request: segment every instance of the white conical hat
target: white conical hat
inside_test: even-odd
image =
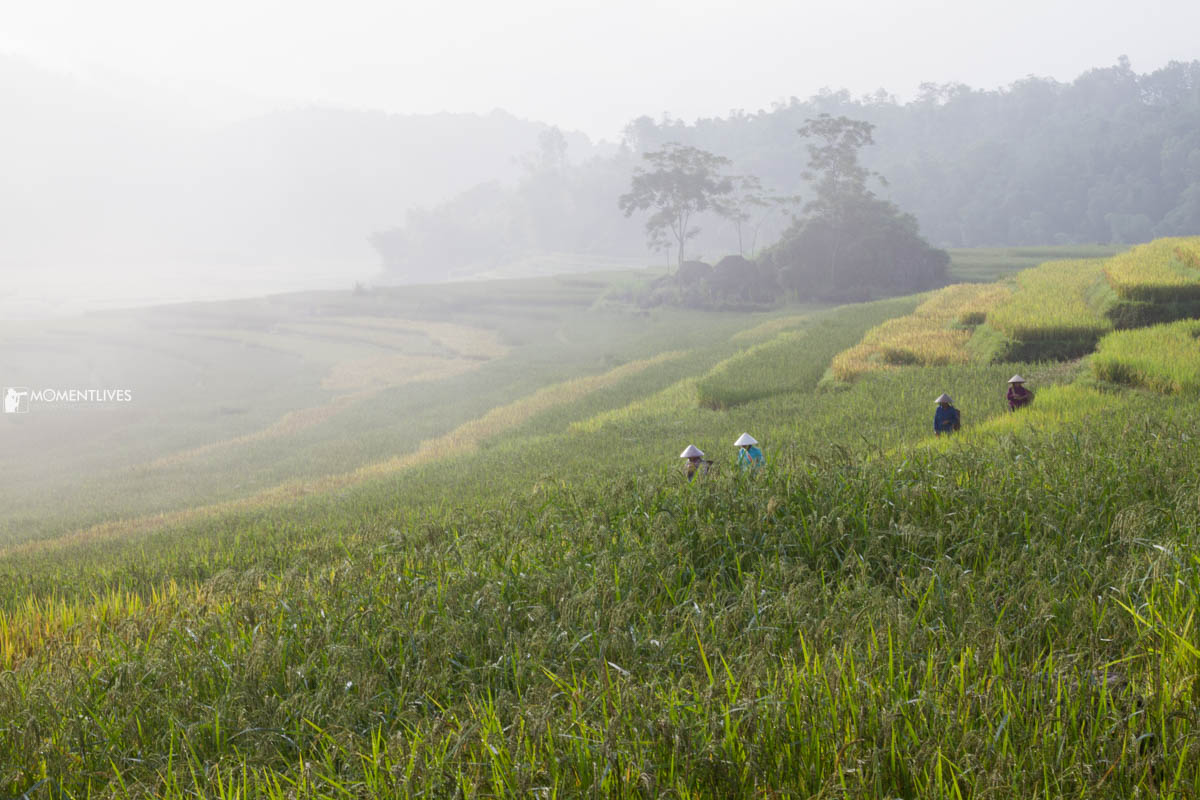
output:
[[[689,444],[685,450],[680,454],[680,458],[704,457],[704,453],[693,445]]]
[[[1012,378],[1009,379],[1008,383],[1024,383],[1025,379],[1021,376],[1019,374],[1015,374]]]
[[[744,433],[735,441],[734,446],[757,445],[759,442],[748,433]]]
[[[949,395],[943,392],[935,401],[936,404],[947,403],[952,404],[953,401]]]

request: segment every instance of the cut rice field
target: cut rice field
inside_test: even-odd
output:
[[[423,305],[458,309],[454,324],[495,329],[508,350],[473,372],[427,383],[409,407],[399,386],[373,392],[315,424],[252,444],[292,476],[190,517],[197,504],[79,535],[49,526],[0,553],[0,796],[41,798],[654,797],[1188,797],[1200,794],[1200,631],[1193,620],[1199,599],[1200,412],[1190,391],[1159,392],[1101,376],[1093,365],[1104,354],[1127,361],[1151,347],[1200,372],[1200,348],[1170,350],[1165,339],[1192,335],[1188,326],[1111,333],[1091,361],[918,364],[867,371],[851,384],[821,384],[834,356],[882,324],[922,308],[953,327],[971,307],[967,290],[832,309],[786,309],[774,315],[671,314],[619,316],[583,302],[602,287],[529,283],[528,305],[514,285],[431,290]],[[932,438],[933,397],[950,391],[965,416],[962,434]],[[731,443],[745,430],[763,442],[767,469],[743,474]],[[685,481],[676,455],[690,441],[715,461],[707,477]],[[1034,405],[1010,414],[1003,393],[1013,371],[1029,378]],[[314,475],[292,465],[341,447],[358,452]],[[208,454],[163,470],[179,481],[202,474]],[[302,373],[315,397],[327,363]],[[255,417],[251,432],[280,417],[276,406]],[[408,438],[389,438],[388,419],[408,427]],[[441,405],[436,421],[416,410]]]

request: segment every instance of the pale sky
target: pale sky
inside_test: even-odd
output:
[[[791,96],[806,97],[824,87],[849,89],[856,95],[884,88],[902,98],[912,97],[920,82],[963,82],[979,88],[997,88],[1031,74],[1070,80],[1089,67],[1110,65],[1126,53],[1139,73],[1200,56],[1200,3],[1195,0],[1016,0],[977,2],[851,0],[847,2],[614,0],[568,3],[545,0],[422,1],[356,0],[190,0],[0,0],[0,49],[85,73],[98,68],[176,90],[199,87],[291,105],[316,103],[405,113],[505,111],[613,140],[634,116],[668,114],[685,120],[764,108]]]

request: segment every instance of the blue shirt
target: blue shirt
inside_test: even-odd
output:
[[[933,424],[934,433],[943,432],[953,432],[956,426],[959,425],[960,417],[959,410],[951,406],[944,406],[940,405],[936,408]]]

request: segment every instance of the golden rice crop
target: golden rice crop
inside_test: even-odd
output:
[[[1200,237],[1159,239],[1132,249],[1109,260],[1105,271],[1108,282],[1119,297],[1128,300],[1159,302],[1179,302],[1200,300]]]
[[[965,346],[971,335],[970,327],[979,324],[987,317],[989,310],[1006,299],[1011,291],[1001,284],[955,284],[937,291],[907,316],[891,319],[869,330],[859,344],[840,353],[832,361],[832,372],[837,380],[850,381],[867,371],[905,365],[921,365],[932,366],[967,363],[970,359]]]
[[[1133,330],[1116,332],[1102,339],[1090,365],[1098,378],[1112,382],[1147,388],[1163,393],[1200,392],[1200,320],[1187,320]]]
[[[481,359],[495,359],[507,355],[509,349],[503,342],[499,333],[493,330],[450,323],[415,320],[398,320],[397,327],[422,333],[436,343],[466,358]]]
[[[1174,255],[1183,265],[1191,268],[1200,269],[1200,237],[1191,237],[1180,240],[1174,249]]]
[[[186,597],[195,597],[201,589],[193,582],[182,586],[174,579],[150,588],[148,592],[129,591],[117,585],[85,597],[31,596],[22,598],[7,610],[0,610],[0,670],[11,670],[25,659],[45,653],[54,645],[77,651],[94,642],[105,632],[126,625],[131,618],[147,616],[150,611]],[[152,631],[144,627],[141,634],[148,637]]]
[[[1090,303],[1090,295],[1103,279],[1106,262],[1101,259],[1052,261],[1019,273],[1017,279],[1018,289],[988,315],[988,323],[1015,341],[1084,339],[1098,336],[1112,329],[1112,323]]]

